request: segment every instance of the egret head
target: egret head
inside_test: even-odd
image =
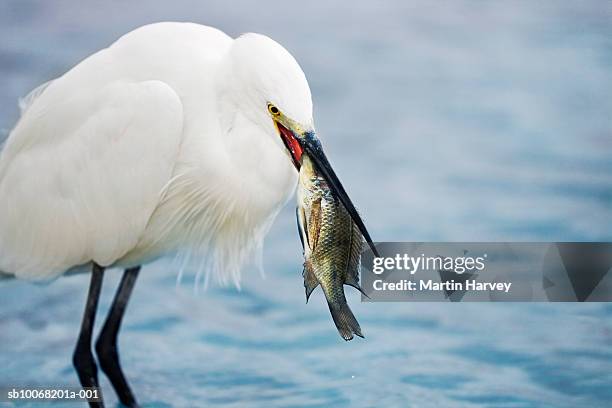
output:
[[[222,92],[226,103],[230,104],[229,109],[224,109],[228,115],[238,112],[268,135],[274,137],[279,147],[283,149],[283,145],[278,138],[278,134],[274,125],[270,120],[267,104],[271,102],[280,109],[285,115],[301,125],[304,129],[313,129],[312,99],[310,89],[304,73],[292,55],[278,43],[268,37],[259,34],[249,33],[241,36],[234,41],[221,70],[221,75],[225,75]]]
[[[326,179],[334,194],[343,204],[376,254],[373,244],[364,224],[326,157],[313,125],[311,92],[304,73],[292,55],[280,45],[268,37],[257,34],[246,34],[235,40],[229,53],[224,72],[228,76],[230,101],[232,110],[226,112],[239,112],[275,141],[278,147],[286,152],[294,167],[299,171],[302,154],[308,154],[322,176]]]

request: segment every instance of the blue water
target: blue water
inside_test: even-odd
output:
[[[612,2],[435,2],[420,1],[362,2],[257,2],[237,1],[109,2],[88,6],[78,1],[16,1],[0,2],[0,128],[9,129],[17,117],[16,99],[38,84],[57,75],[128,30],[150,21],[189,20],[214,25],[233,35],[248,31],[264,32],[284,44],[304,67],[314,94],[316,124],[332,162],[377,240],[500,240],[612,240]],[[242,291],[214,287],[195,295],[191,273],[177,286],[171,259],[144,268],[125,320],[120,343],[123,365],[140,401],[146,407],[195,406],[244,407],[606,407],[612,404],[612,305],[600,304],[363,304],[350,288],[349,300],[367,338],[345,343],[337,334],[319,291],[305,304],[301,277],[301,253],[291,207],[280,215],[265,246],[265,279],[253,270],[245,271]],[[86,295],[88,276],[73,276],[42,287],[18,282],[0,285],[0,384],[77,385],[70,360]],[[120,273],[109,272],[99,312],[106,312]],[[105,378],[102,385],[111,407],[117,401]]]

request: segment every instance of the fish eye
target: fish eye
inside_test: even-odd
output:
[[[275,116],[280,114],[280,113],[279,109],[275,106],[269,103],[268,106],[268,110],[271,114]]]

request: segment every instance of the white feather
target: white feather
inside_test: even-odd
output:
[[[214,28],[188,23],[157,23],[130,32],[108,48],[90,56],[66,74],[35,89],[21,101],[22,117],[11,133],[0,155],[0,269],[18,277],[37,280],[54,278],[68,270],[93,261],[103,265],[134,266],[175,251],[185,259],[198,259],[207,281],[213,276],[218,282],[239,284],[241,271],[248,262],[258,262],[264,238],[279,211],[293,193],[298,177],[266,110],[266,101],[272,101],[306,126],[312,126],[312,104],[305,76],[291,55],[275,42],[261,35],[246,35],[234,40]]]
[[[19,99],[18,104],[20,111],[20,115],[24,115],[27,110],[32,104],[54,80],[50,80],[38,86],[31,91],[25,96]]]

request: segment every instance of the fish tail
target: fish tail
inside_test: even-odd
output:
[[[346,302],[338,303],[333,303],[328,301],[328,305],[335,324],[341,336],[344,340],[348,341],[353,339],[353,334],[363,338],[360,326],[351,310]]]

